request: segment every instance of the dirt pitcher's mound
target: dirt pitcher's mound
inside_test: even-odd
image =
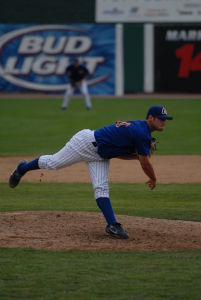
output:
[[[129,234],[130,238],[127,240],[119,240],[111,238],[104,233],[105,227],[105,222],[101,213],[69,212],[20,212],[16,213],[0,213],[0,247],[29,247],[37,249],[58,250],[103,250],[110,251],[145,250],[168,250],[191,249],[201,249],[201,223],[197,222],[163,220],[147,218],[124,216],[118,216],[118,220],[122,223]]]

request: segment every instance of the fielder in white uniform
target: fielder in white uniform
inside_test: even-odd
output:
[[[85,66],[81,65],[80,64],[78,59],[74,59],[74,60],[73,64],[69,65],[66,70],[66,73],[69,78],[69,83],[66,90],[63,101],[61,106],[62,110],[66,110],[68,108],[70,99],[72,95],[75,90],[80,90],[83,95],[84,95],[86,108],[89,110],[93,107],[92,106],[90,98],[88,91],[88,87],[86,79],[89,75],[89,71],[88,70]]]
[[[166,119],[171,121],[172,117],[168,116],[165,108],[161,106],[154,106],[149,109],[146,120],[136,120],[123,122],[119,121],[113,124],[94,131],[89,129],[81,130],[72,137],[61,150],[54,154],[41,156],[30,162],[23,161],[19,163],[17,167],[11,175],[9,181],[10,188],[15,188],[18,184],[23,176],[29,171],[37,169],[52,169],[54,170],[66,167],[84,160],[88,166],[89,171],[94,191],[94,196],[98,206],[102,212],[107,222],[106,231],[112,237],[127,239],[128,235],[117,221],[109,197],[109,183],[108,183],[110,159],[115,157],[123,159],[139,159],[142,169],[149,178],[148,185],[151,190],[155,188],[156,184],[156,178],[154,170],[149,160],[150,155],[153,148],[151,132],[156,130],[161,132],[164,128]]]

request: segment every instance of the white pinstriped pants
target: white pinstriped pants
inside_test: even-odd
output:
[[[87,82],[84,78],[82,81],[83,82],[78,82],[77,85],[77,87],[81,92],[84,95],[85,99],[85,104],[87,108],[92,108],[92,105],[88,91],[88,87]],[[69,105],[70,98],[72,95],[74,91],[74,88],[70,85],[72,84],[68,84],[68,86],[66,90],[62,104],[63,109],[64,108],[67,108]]]
[[[95,199],[102,197],[109,197],[109,186],[108,182],[109,172],[109,164],[110,160],[104,159],[99,156],[97,152],[97,148],[91,142],[95,142],[94,131],[88,129],[84,129],[73,136],[70,140],[61,150],[56,153],[52,155],[48,155],[40,156],[39,161],[39,167],[42,169],[51,169],[55,170],[57,169],[66,167],[79,162],[84,161],[87,163],[89,172],[93,187]]]

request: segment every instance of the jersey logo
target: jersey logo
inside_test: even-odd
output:
[[[126,127],[130,126],[131,122],[127,121],[116,121],[116,127],[125,126]]]

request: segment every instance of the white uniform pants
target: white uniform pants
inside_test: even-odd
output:
[[[90,98],[88,91],[88,87],[87,82],[85,79],[80,82],[80,83],[78,82],[76,86],[76,89],[79,89],[84,96],[85,100],[85,104],[88,109],[91,109],[92,107],[91,101]],[[74,88],[73,88],[70,83],[67,88],[65,93],[63,102],[62,103],[62,108],[67,108],[69,104],[70,99],[74,91]]]
[[[58,152],[52,155],[44,155],[39,158],[39,167],[42,169],[51,169],[55,170],[57,169],[66,167],[79,162],[84,161],[87,163],[94,191],[95,200],[100,197],[109,197],[109,186],[108,182],[109,172],[109,160],[100,157],[97,152],[97,148],[91,143],[95,142],[94,131],[88,129],[84,129],[73,136],[69,142]]]

